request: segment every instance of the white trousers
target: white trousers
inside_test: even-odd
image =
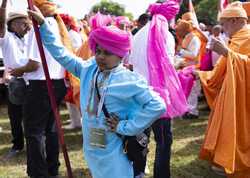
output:
[[[66,105],[69,112],[69,115],[71,122],[72,127],[81,127],[81,115],[80,111],[78,107],[75,106],[77,105],[67,102],[66,101]]]
[[[198,80],[196,80],[191,90],[191,92],[188,98],[188,101],[189,113],[197,116],[199,115],[198,106],[198,98],[200,94],[201,90],[201,88],[200,81]]]

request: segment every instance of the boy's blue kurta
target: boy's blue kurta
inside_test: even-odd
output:
[[[63,46],[60,41],[49,29],[49,24],[45,22],[40,28],[41,35],[45,46],[56,60],[68,70],[80,79],[81,92],[80,96],[81,110],[83,117],[82,127],[83,129],[83,147],[85,158],[94,178],[133,178],[133,169],[131,164],[124,153],[121,139],[115,133],[107,131],[106,136],[107,145],[105,149],[92,147],[89,143],[90,128],[97,127],[106,127],[105,124],[104,114],[102,113],[99,119],[95,117],[90,117],[87,110],[92,81],[98,67],[94,58],[87,61],[84,61],[68,52]],[[112,112],[119,116],[120,121],[117,127],[117,133],[124,135],[135,135],[141,132],[150,125],[165,112],[165,105],[163,100],[154,92],[150,89],[142,76],[128,70],[121,65],[119,65],[113,73],[107,88],[107,92],[104,102],[109,112]]]

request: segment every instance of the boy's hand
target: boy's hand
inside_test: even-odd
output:
[[[117,126],[119,122],[118,116],[114,114],[111,114],[111,118],[106,118],[106,125],[110,128],[108,129],[112,132],[116,132]]]
[[[29,16],[30,16],[40,25],[42,25],[44,23],[45,19],[45,18],[42,14],[40,10],[35,6],[34,5],[34,10],[28,10],[28,12]]]

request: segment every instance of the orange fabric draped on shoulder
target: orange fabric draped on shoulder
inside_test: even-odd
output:
[[[200,158],[208,160],[224,168],[230,178],[249,178],[250,172],[250,102],[250,44],[249,46],[250,38],[250,29],[246,28],[243,28],[234,35],[230,40],[229,48],[230,50],[227,58],[221,58],[213,71],[207,72],[201,72],[199,73],[206,97],[211,108],[211,112],[207,129],[205,139],[200,152]]]
[[[72,95],[70,99],[70,100],[80,108],[80,79],[71,74],[72,73],[67,72],[66,76],[68,79],[69,80],[72,91]],[[57,22],[60,33],[61,40],[63,44],[67,49],[73,53],[75,53],[74,49],[73,48],[72,43],[69,37],[68,31],[61,17],[57,14],[55,17],[55,18]]]
[[[200,62],[204,57],[206,52],[206,48],[208,40],[207,38],[199,29],[195,28],[194,31],[195,35],[200,39],[201,43],[201,44],[199,55],[199,59],[198,57],[199,61],[199,65],[200,63]]]
[[[84,60],[86,60],[90,58],[92,56],[93,56],[92,52],[90,48],[88,40],[88,36],[85,31],[83,31],[81,32],[82,36],[83,42],[81,47],[76,51],[76,55],[79,57],[80,57]]]
[[[64,46],[70,51],[74,53],[74,49],[73,49],[71,41],[69,37],[68,31],[62,19],[58,13],[57,5],[54,3],[47,0],[34,0],[34,4],[38,7],[45,16],[54,16],[57,22],[58,27],[60,34],[61,40]],[[80,80],[71,74],[69,73],[65,74],[65,75],[68,79],[70,82],[70,83],[72,90],[72,95],[73,95],[71,99],[73,103],[77,105],[79,108],[80,104]]]

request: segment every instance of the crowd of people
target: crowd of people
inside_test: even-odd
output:
[[[2,0],[0,11],[0,42],[5,68],[4,80],[8,88],[8,112],[13,140],[13,146],[6,156],[6,160],[13,158],[26,147],[27,165],[27,175],[32,178],[55,178],[59,176],[59,147],[58,134],[42,64],[35,32],[32,26],[31,18],[38,23],[44,49],[47,65],[52,82],[56,100],[58,106],[64,101],[69,112],[70,122],[64,129],[82,128],[84,156],[93,178],[143,178],[145,173],[148,139],[152,130],[156,145],[153,178],[170,178],[171,145],[173,141],[172,128],[172,119],[179,118],[192,120],[199,118],[198,101],[199,96],[203,93],[210,109],[209,121],[200,153],[200,158],[208,161],[229,178],[250,178],[250,145],[249,96],[250,86],[247,79],[249,75],[250,35],[249,17],[250,13],[250,2],[233,2],[220,12],[218,18],[218,23],[213,26],[207,24],[199,23],[193,12],[187,12],[181,15],[181,19],[175,19],[179,11],[181,2],[177,0],[158,1],[150,5],[144,14],[135,22],[126,17],[92,12],[83,19],[79,20],[68,14],[59,14],[57,5],[53,1],[41,0],[34,0],[35,10],[28,10],[29,15],[19,12],[6,13],[8,0]],[[134,146],[128,149],[135,154],[132,161],[124,151],[126,147],[125,136],[135,137],[136,142],[147,149],[139,150]]]

